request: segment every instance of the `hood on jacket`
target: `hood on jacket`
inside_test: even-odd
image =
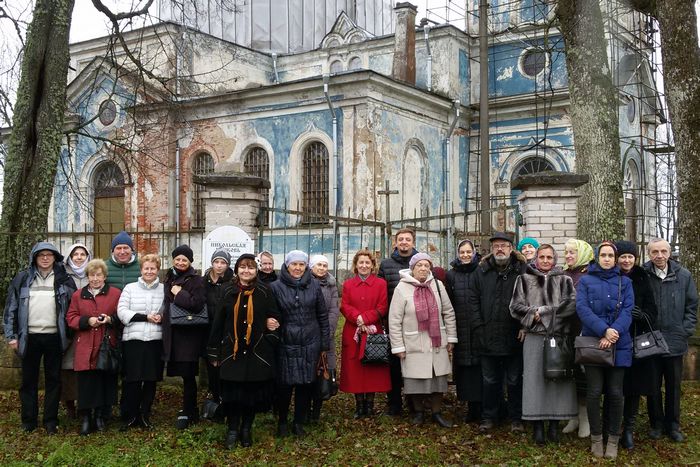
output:
[[[399,271],[400,278],[401,276],[400,282],[406,282],[412,285],[419,284],[421,283],[412,275],[411,269],[403,269]],[[434,276],[431,271],[429,275],[424,283],[427,283],[434,279]]]
[[[495,260],[492,253],[489,253],[483,257],[479,263],[484,270],[488,270],[495,266]],[[510,264],[513,265],[516,263],[521,263],[521,265],[527,265],[527,261],[523,254],[516,250],[511,251],[511,260]]]
[[[50,242],[37,242],[33,247],[30,253],[29,258],[29,263],[30,267],[34,267],[37,265],[35,263],[37,254],[43,250],[48,250],[54,253],[55,259],[55,263],[62,262],[64,258],[57,248]]]
[[[608,278],[621,275],[620,267],[616,265],[608,270],[601,268],[599,264],[593,261],[589,266],[588,270],[588,274],[592,274],[598,276],[602,278]]]

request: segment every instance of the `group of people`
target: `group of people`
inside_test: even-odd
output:
[[[278,416],[277,437],[305,435],[305,424],[319,420],[323,399],[316,389],[322,361],[332,380],[336,379],[335,333],[340,314],[344,315],[339,390],[355,395],[355,419],[375,414],[375,393],[387,393],[387,414],[401,415],[405,398],[414,425],[430,420],[446,429],[454,425],[442,412],[442,399],[451,373],[459,400],[466,402],[465,422],[479,422],[479,430],[486,433],[507,419],[513,432],[525,431],[524,422],[531,423],[534,443],[559,442],[560,422],[569,422],[562,430],[590,438],[594,456],[616,458],[618,442],[631,450],[641,394],[647,397],[651,438],[665,435],[680,442],[680,385],[683,355],[696,324],[697,292],[690,273],[670,257],[670,244],[659,238],[648,242],[649,263],[639,266],[637,246],[628,241],[602,242],[595,250],[581,239],[566,242],[562,269],[555,248],[524,237],[515,248],[513,236],[499,231],[489,239],[489,251],[482,257],[471,240],[461,240],[449,272],[435,266],[430,255],[416,251],[414,230],[398,230],[392,255],[379,263],[374,253],[364,248],[352,257],[352,276],[343,282],[341,295],[325,256],[290,250],[277,274],[271,253],[241,254],[234,263],[227,251],[216,251],[202,277],[193,269],[193,251],[186,245],[177,246],[163,283],[159,280],[160,258],[150,253],[137,259],[130,236],[123,231],[112,241],[112,255],[106,262],[92,257],[85,244],[72,245],[64,266],[62,254],[50,243],[38,242],[31,251],[29,268],[17,274],[9,288],[4,318],[6,340],[22,359],[22,428],[30,432],[37,427],[39,365],[44,360],[46,393],[43,423],[49,434],[57,431],[59,399],[82,418],[80,434],[104,430],[118,402],[123,429],[152,426],[150,416],[158,382],[165,374],[182,378],[182,406],[175,425],[182,430],[198,420],[197,381],[200,358],[206,357],[209,399],[226,419],[225,447],[251,446],[255,414],[273,408]],[[573,341],[575,335],[594,336],[600,348],[615,347],[614,366],[574,365],[571,378],[545,378],[543,345],[556,338]],[[670,346],[668,356],[636,359],[631,346],[635,335],[659,329]],[[121,371],[104,370],[100,362],[105,345],[121,351]],[[366,353],[387,340],[387,363],[366,362]],[[201,324],[184,325],[173,317],[184,313],[201,320]],[[666,390],[665,405],[661,393],[662,381]]]

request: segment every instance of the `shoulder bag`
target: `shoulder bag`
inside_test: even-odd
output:
[[[122,359],[121,351],[120,351],[119,346],[113,347],[110,343],[110,329],[106,327],[104,334],[97,356],[96,366],[96,370],[104,371],[111,374],[116,374],[120,371]]]
[[[209,324],[209,317],[206,302],[199,312],[193,312],[176,304],[172,301],[169,306],[169,319],[171,326],[200,326]],[[190,279],[189,278],[185,280],[185,282]]]
[[[575,360],[576,364],[609,367],[615,366],[615,343],[606,349],[600,349],[599,344],[600,338],[593,336],[577,336],[574,343],[575,349]],[[618,296],[615,315],[614,314],[613,322],[617,319],[621,305],[621,276],[619,276],[618,289]]]
[[[654,330],[647,315],[643,314],[644,318],[650,331],[636,336],[633,341],[634,359],[642,359],[659,355],[667,355],[670,353],[668,345],[660,330]],[[636,323],[635,325],[635,335],[636,333]]]
[[[328,368],[326,355],[322,352],[317,365],[317,376],[315,384],[315,394],[316,398],[325,401],[329,400],[333,396],[337,394],[338,390],[338,386],[334,376]]]
[[[551,326],[547,331],[543,343],[543,370],[545,379],[555,381],[573,377],[573,351],[571,345],[571,341],[567,336],[555,335],[553,333],[556,321],[556,313],[557,309],[555,308],[553,314]]]

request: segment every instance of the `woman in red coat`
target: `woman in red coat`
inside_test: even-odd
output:
[[[112,325],[117,322],[117,307],[121,293],[119,289],[106,284],[107,266],[101,259],[94,259],[87,264],[86,271],[89,284],[73,293],[66,319],[69,327],[75,331],[74,341],[75,345],[74,369],[77,373],[78,393],[78,409],[82,416],[80,435],[87,435],[95,429],[105,431],[105,420],[116,401],[117,389],[117,374],[96,369],[98,354],[105,332],[109,332],[110,343],[114,348],[118,344],[116,327]]]
[[[386,392],[391,390],[390,370],[388,365],[375,364],[365,365],[361,363],[368,334],[385,332],[381,323],[388,312],[387,293],[387,285],[384,279],[377,277],[374,273],[377,267],[376,257],[369,250],[364,249],[357,252],[353,259],[353,270],[355,277],[345,281],[343,287],[341,311],[346,319],[342,336],[340,391],[355,393],[356,405],[355,419],[371,415],[373,410],[375,392]]]

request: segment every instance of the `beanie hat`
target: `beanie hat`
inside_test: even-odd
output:
[[[284,264],[287,266],[293,262],[303,262],[308,264],[308,255],[304,252],[300,250],[293,250],[288,252],[285,258]]]
[[[132,239],[129,234],[125,231],[121,231],[114,237],[111,243],[111,252],[119,245],[127,245],[133,250],[134,248]]]
[[[312,268],[318,263],[321,262],[325,262],[328,266],[329,262],[326,256],[316,254],[318,255],[315,255],[311,256],[309,263],[309,267]]]
[[[519,242],[517,246],[517,251],[521,251],[523,246],[528,244],[532,246],[537,250],[540,246],[539,242],[534,238],[530,237],[523,237]]]
[[[245,253],[240,256],[237,259],[235,263],[234,269],[234,273],[237,273],[240,264],[242,260],[248,259],[254,261],[257,270],[259,266],[256,260],[256,256],[250,253]]]
[[[617,255],[620,256],[624,254],[632,254],[636,259],[639,255],[638,250],[636,244],[630,241],[623,240],[615,242],[615,246],[617,250]]]
[[[174,249],[172,253],[172,257],[173,259],[180,255],[184,256],[188,259],[191,264],[194,260],[193,251],[188,245],[184,244],[179,246]]]
[[[229,266],[231,263],[231,258],[229,253],[225,250],[219,249],[221,250],[216,250],[213,254],[211,258],[211,263],[213,263],[216,259],[220,259],[224,260]]]
[[[416,254],[412,256],[409,262],[409,268],[412,270],[418,261],[425,260],[429,261],[431,268],[433,267],[433,263],[431,257],[426,253],[422,253],[422,252]]]

